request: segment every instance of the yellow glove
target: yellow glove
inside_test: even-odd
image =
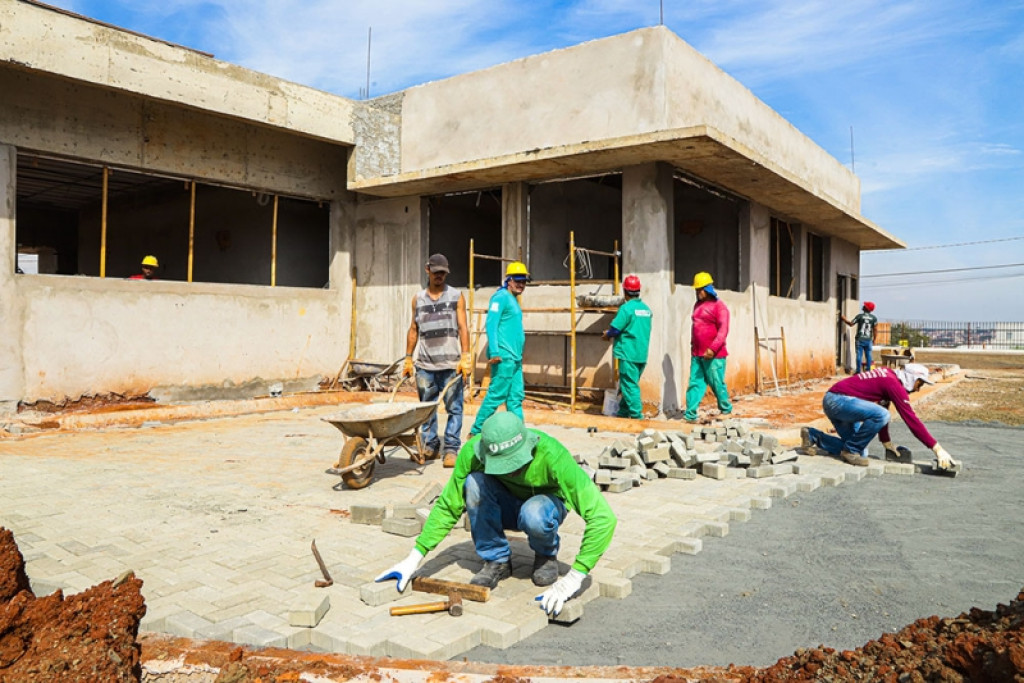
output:
[[[473,374],[473,361],[471,352],[462,352],[457,368],[457,372],[461,373],[466,381]]]
[[[415,370],[413,361],[412,356],[406,356],[404,362],[402,374],[403,377],[411,377],[415,375]]]

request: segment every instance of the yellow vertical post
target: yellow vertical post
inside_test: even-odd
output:
[[[755,378],[755,393],[760,394],[761,392],[760,357],[760,343],[758,329],[755,325],[754,330],[755,352],[754,360]]]
[[[272,242],[271,265],[271,270],[270,287],[276,286],[276,263],[277,241],[277,226],[278,218],[279,196],[274,195],[272,226]]]
[[[574,231],[570,231],[570,252],[569,256],[570,264],[570,309],[571,317],[570,340],[570,413],[575,413],[577,380],[576,377],[577,366],[576,343],[577,316],[576,311],[576,251],[574,236]]]
[[[189,238],[188,259],[187,282],[191,283],[193,279],[194,249],[195,208],[196,202],[196,183],[192,180],[191,185],[190,210],[189,219]]]
[[[107,226],[108,212],[108,196],[109,168],[104,165],[102,173],[101,221],[101,238],[100,253],[99,276],[105,278],[106,260]]]
[[[783,365],[785,381],[788,388],[789,382],[788,359],[784,327],[780,327],[782,349]]]
[[[619,294],[620,282],[620,267],[619,246],[619,241],[615,239],[613,251],[616,255],[613,259],[614,271],[613,294],[617,296]]]

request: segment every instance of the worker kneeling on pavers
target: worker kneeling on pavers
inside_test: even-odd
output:
[[[898,448],[891,440],[888,427],[890,416],[888,405],[892,404],[915,437],[934,452],[940,469],[952,470],[959,466],[929,432],[917,416],[910,403],[909,394],[919,390],[925,384],[934,384],[926,367],[919,364],[908,364],[901,369],[879,368],[855,374],[833,385],[823,398],[823,410],[836,429],[839,438],[807,426],[801,429],[802,449],[807,453],[819,448],[830,454],[839,456],[848,463],[857,466],[867,466],[870,462],[864,455],[871,440],[877,435],[887,451],[897,452]]]
[[[524,531],[535,554],[532,576],[533,584],[549,588],[536,598],[547,614],[558,615],[566,601],[578,593],[586,576],[608,548],[617,520],[603,495],[566,448],[553,437],[527,427],[515,413],[498,412],[486,420],[479,435],[470,439],[460,450],[452,476],[432,510],[409,556],[377,577],[376,582],[397,578],[397,590],[403,591],[425,555],[445,538],[464,512],[468,513],[475,550],[485,564],[472,578],[470,583],[495,589],[499,581],[512,576],[511,551],[504,529]],[[557,557],[560,540],[558,531],[569,510],[575,511],[587,523],[579,552],[568,573],[560,578]]]

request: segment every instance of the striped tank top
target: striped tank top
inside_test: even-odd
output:
[[[458,333],[457,306],[461,294],[459,290],[446,285],[445,289],[436,301],[431,298],[425,288],[416,295],[416,309],[415,318],[418,329],[418,341],[416,349],[415,362],[418,367],[431,371],[455,369],[461,356],[461,346]]]

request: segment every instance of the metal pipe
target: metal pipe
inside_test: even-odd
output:
[[[470,327],[469,331],[470,335],[470,346],[471,356],[475,363],[477,344],[477,322],[473,318],[473,310],[475,298],[474,294],[475,290],[475,243],[474,239],[470,239],[469,248],[469,281],[467,323]],[[469,374],[468,390],[465,394],[467,399],[471,399],[473,390],[475,376],[475,372]]]
[[[357,285],[357,267],[353,266],[351,270],[351,288],[352,292],[351,301],[350,332],[350,344],[348,357],[350,359],[355,357],[356,341],[357,305],[356,299]]]
[[[101,238],[100,253],[99,276],[103,279],[106,275],[106,253],[107,231],[108,209],[108,198],[109,168],[104,165],[102,175],[101,219]]]
[[[614,242],[615,255],[614,260],[614,269],[613,292],[614,295],[619,295],[620,279],[620,263],[621,253],[619,249],[619,243],[617,239]]]
[[[570,314],[571,318],[570,353],[570,413],[575,413],[576,391],[576,367],[577,363],[576,330],[577,325],[576,314],[576,249],[574,235],[574,231],[570,231],[569,235],[570,259]]]

